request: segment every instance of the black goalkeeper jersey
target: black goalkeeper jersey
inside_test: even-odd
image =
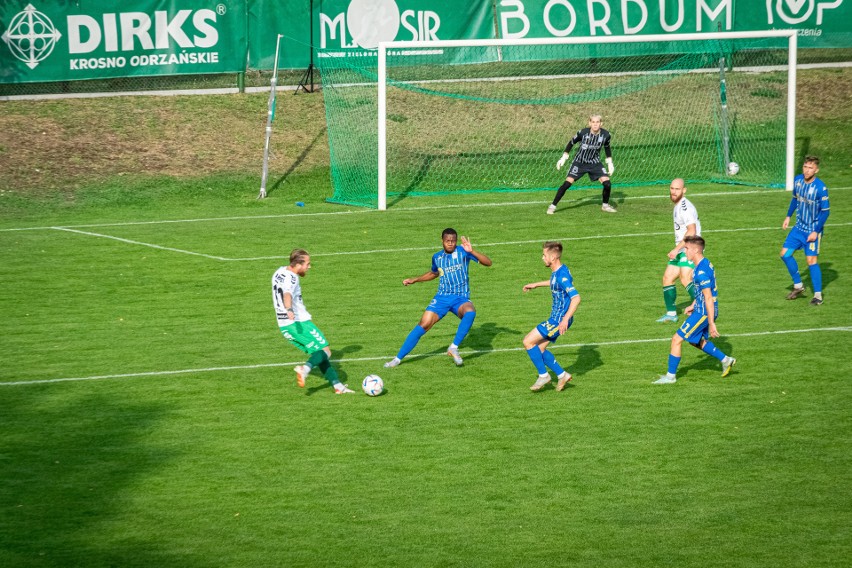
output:
[[[593,164],[601,162],[600,153],[601,148],[603,148],[607,157],[611,157],[610,138],[610,133],[606,130],[602,128],[594,135],[589,127],[579,130],[575,135],[568,143],[564,152],[569,153],[574,144],[581,144],[573,159],[573,163],[578,164]]]

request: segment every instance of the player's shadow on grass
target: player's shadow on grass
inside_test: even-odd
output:
[[[477,358],[494,350],[493,341],[499,334],[522,335],[522,332],[511,328],[498,326],[492,322],[488,322],[473,328],[464,343],[464,347],[477,351],[474,353],[470,353],[465,357],[469,359]]]
[[[682,348],[682,356],[698,357],[691,365],[681,365],[678,373],[679,377],[688,375],[690,371],[716,371],[720,374],[722,369],[720,361],[714,357],[705,354],[698,349],[684,342]],[[711,340],[716,347],[727,355],[736,357],[731,344],[723,337],[719,337]],[[735,374],[737,370],[736,365],[731,373]]]
[[[819,264],[822,275],[822,279],[823,291],[828,288],[829,284],[838,279],[838,272],[831,268],[832,263],[824,263],[820,262]],[[809,271],[805,262],[801,264],[805,265],[800,267],[800,271],[804,276],[805,272],[809,275]],[[808,281],[810,279],[808,275]],[[813,289],[811,284],[811,290]]]
[[[589,195],[585,195],[577,199],[571,199],[568,202],[562,201],[558,207],[557,212],[561,209],[574,209],[583,207],[594,206],[600,207],[601,203],[601,196],[600,191],[595,191],[594,186],[582,189],[590,191]],[[610,203],[617,207],[623,204],[626,194],[623,192],[612,192],[610,198]],[[569,192],[568,197],[572,195]]]
[[[323,127],[309,144],[304,149],[302,152],[291,165],[288,170],[267,189],[267,195],[278,189],[304,160],[308,154],[322,137],[326,135],[326,127]]]
[[[347,385],[349,376],[345,369],[345,361],[340,362],[340,359],[345,359],[347,354],[355,353],[362,350],[363,346],[359,344],[348,345],[340,349],[334,349],[332,352],[332,364],[337,371],[340,382]],[[325,389],[331,388],[331,385],[327,382],[319,369],[312,369],[310,376],[320,378],[323,382],[314,384],[306,389],[306,395],[310,396]],[[360,378],[355,382],[360,383]]]
[[[579,350],[576,361],[571,365],[565,366],[572,375],[584,375],[603,365],[603,361],[599,352],[597,345],[584,345]],[[561,355],[556,351],[557,361],[560,357],[565,359],[565,355]]]

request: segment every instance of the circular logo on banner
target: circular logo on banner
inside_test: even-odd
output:
[[[400,23],[400,12],[395,0],[352,0],[349,5],[346,16],[348,30],[353,39],[360,47],[368,49],[376,49],[381,41],[393,41],[396,37]]]
[[[30,69],[34,69],[39,63],[48,57],[53,50],[57,41],[62,36],[55,28],[51,20],[44,14],[36,10],[33,5],[28,4],[23,11],[15,15],[11,20],[8,29],[2,34],[2,39],[7,45],[14,56],[25,63]]]

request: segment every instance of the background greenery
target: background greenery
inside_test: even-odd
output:
[[[601,215],[597,190],[572,192],[552,218],[544,215],[550,192],[403,199],[385,213],[326,204],[330,190],[320,94],[281,97],[270,198],[256,201],[265,96],[147,98],[3,103],[0,119],[0,307],[6,331],[0,338],[0,564],[7,566],[387,566],[846,566],[852,544],[850,521],[850,328],[850,128],[848,71],[802,71],[799,152],[820,152],[833,206],[822,250],[826,303],[819,308],[784,300],[790,278],[777,258],[789,193],[708,185],[691,188],[719,276],[721,347],[740,360],[732,376],[721,380],[717,361],[687,350],[676,386],[650,385],[664,369],[672,327],[654,323],[663,310],[659,281],[671,242],[671,205],[663,188],[615,190],[618,215]],[[454,226],[494,260],[493,268],[471,268],[477,320],[462,349],[466,365],[457,369],[443,353],[457,328],[453,316],[437,324],[400,368],[385,371],[380,364],[392,357],[434,293],[434,282],[405,288],[400,280],[425,272],[445,226]],[[335,396],[318,375],[298,390],[291,369],[302,358],[276,330],[268,289],[271,275],[295,245],[309,249],[315,266],[303,282],[306,303],[331,342],[341,375],[354,387],[369,372],[383,375],[389,391],[381,397]],[[535,374],[519,342],[550,311],[547,291],[520,292],[523,284],[548,277],[539,257],[541,241],[562,238],[582,301],[576,324],[554,352],[576,377],[567,392],[529,393]]]

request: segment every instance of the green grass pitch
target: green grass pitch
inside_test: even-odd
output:
[[[791,282],[777,255],[786,233],[779,228],[790,199],[785,191],[708,186],[690,188],[719,279],[719,346],[740,360],[732,375],[722,380],[718,361],[686,346],[677,385],[650,384],[664,369],[673,326],[654,322],[663,310],[660,278],[672,243],[671,205],[665,187],[615,190],[618,215],[600,213],[598,190],[569,192],[555,216],[544,216],[550,193],[472,195],[401,200],[387,213],[335,206],[293,188],[325,186],[327,177],[296,174],[261,203],[227,180],[210,195],[203,183],[158,195],[128,192],[115,203],[95,200],[62,209],[18,203],[17,214],[0,218],[0,311],[5,329],[0,345],[0,561],[3,566],[519,566],[660,567],[846,566],[852,550],[852,472],[850,264],[852,260],[852,190],[830,182],[832,210],[822,247],[825,305],[783,299]],[[437,282],[402,287],[402,279],[425,273],[444,227],[454,227],[494,260],[493,268],[470,267],[477,321],[461,349],[466,364],[459,369],[443,354],[459,322],[451,314],[433,328],[398,369],[383,369],[434,294]],[[313,270],[302,280],[305,302],[331,343],[340,374],[359,394],[336,397],[318,374],[311,375],[306,389],[297,388],[291,367],[303,357],[278,334],[271,302],[270,277],[297,245],[312,253]],[[536,373],[521,347],[522,336],[550,313],[550,295],[544,288],[523,294],[522,285],[549,277],[540,259],[543,240],[560,239],[582,300],[574,326],[553,352],[576,377],[567,391],[529,392]],[[372,372],[384,377],[388,393],[374,399],[360,394],[360,380]],[[804,257],[797,256],[808,286]]]

